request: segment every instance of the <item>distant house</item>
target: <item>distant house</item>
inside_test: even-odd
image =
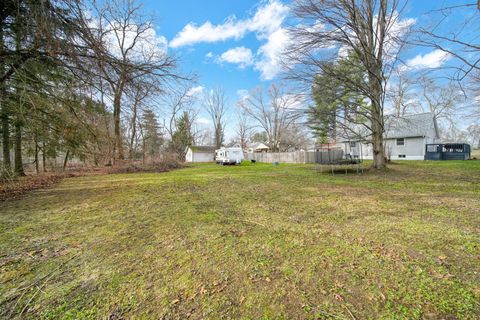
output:
[[[263,152],[267,152],[271,149],[268,146],[261,142],[257,142],[257,143],[252,144],[247,147],[246,152],[249,153]]]
[[[424,160],[426,145],[440,142],[440,137],[437,123],[432,113],[422,113],[420,114],[415,114],[398,117],[389,116],[385,118],[385,131],[384,135],[385,151],[385,156],[390,159],[395,160]],[[360,133],[354,134],[350,137],[342,137],[340,144],[346,154],[362,157],[364,159],[373,159],[373,152],[369,137],[365,134]],[[360,136],[364,138],[357,138]]]
[[[189,146],[191,147],[187,147],[186,154],[186,162],[212,162],[214,161],[215,151],[215,147],[213,146]]]

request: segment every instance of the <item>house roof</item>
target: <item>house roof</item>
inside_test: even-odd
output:
[[[386,118],[385,125],[385,139],[393,138],[416,137],[420,137],[431,136],[433,133],[437,139],[438,137],[438,131],[436,122],[432,113],[431,112],[418,114],[406,115],[402,117],[390,117]]]
[[[216,147],[214,146],[190,146],[189,148],[195,153],[214,153],[216,149]]]
[[[269,149],[269,147],[263,143],[262,142],[258,142],[253,144],[252,144],[247,147],[253,149],[255,150],[260,149]]]
[[[429,112],[425,113],[413,114],[400,117],[392,116],[385,116],[385,128],[384,139],[406,138],[411,137],[430,137],[439,138],[439,134],[437,124],[433,114]],[[371,132],[365,125],[359,124],[352,124],[342,131],[346,131],[339,134],[339,138],[343,141],[350,141],[367,139],[371,136]]]

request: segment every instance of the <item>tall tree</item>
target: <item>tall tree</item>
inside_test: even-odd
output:
[[[103,1],[101,6],[97,6],[97,2],[92,0],[90,6],[92,13],[89,17],[80,5],[75,8],[75,13],[78,21],[81,21],[82,27],[81,38],[91,50],[95,58],[89,67],[98,70],[98,78],[106,83],[109,93],[112,97],[115,145],[114,158],[124,159],[124,145],[121,122],[125,92],[132,83],[144,81],[150,79],[160,85],[166,81],[179,78],[179,75],[174,72],[177,60],[166,52],[165,44],[160,42],[156,37],[152,22],[146,18],[142,10],[142,6],[131,0],[111,0]],[[88,27],[94,24],[94,28]]]
[[[184,111],[177,121],[177,125],[176,130],[173,135],[170,144],[169,149],[177,154],[181,160],[185,160],[185,151],[187,147],[193,145],[192,122],[190,115],[187,111]]]
[[[144,160],[146,155],[152,160],[156,158],[160,155],[161,148],[164,140],[158,120],[154,112],[150,109],[146,109],[143,113],[142,121],[143,143],[143,148]]]
[[[317,0],[296,0],[293,6],[293,13],[297,23],[289,31],[290,38],[294,40],[286,51],[286,66],[289,71],[289,78],[310,85],[313,78],[329,66],[325,62],[337,60],[339,54],[355,54],[366,73],[365,78],[358,82],[349,83],[349,79],[341,79],[341,74],[337,74],[339,80],[356,92],[361,92],[369,102],[369,106],[365,113],[370,124],[371,138],[373,149],[373,168],[382,169],[386,167],[383,138],[384,128],[384,109],[385,87],[388,77],[396,62],[400,50],[403,46],[403,38],[411,22],[400,20],[404,1],[400,0],[363,0],[359,1]],[[333,55],[331,48],[338,48]]]
[[[340,137],[343,137],[353,129],[352,125],[362,123],[362,125],[369,126],[364,120],[363,116],[368,110],[365,106],[363,93],[354,90],[356,89],[349,83],[355,83],[362,80],[366,74],[358,60],[353,54],[335,62],[325,62],[321,71],[315,78],[312,88],[312,96],[315,104],[309,108],[307,112],[308,118],[308,124],[319,143],[328,143]]]
[[[163,125],[169,136],[172,137],[176,129],[177,121],[182,113],[186,111],[190,114],[194,113],[192,107],[197,98],[197,94],[192,91],[196,91],[191,87],[190,83],[181,82],[175,87],[170,89],[167,94],[161,96],[162,102],[162,106],[164,106],[166,110],[164,118]]]
[[[446,85],[440,85],[433,79],[425,76],[420,79],[422,97],[426,105],[426,111],[431,112],[434,116],[436,120],[440,120],[452,123],[464,98],[459,87],[454,83],[450,83]]]
[[[225,117],[227,100],[226,99],[225,92],[222,88],[218,88],[209,92],[205,93],[203,104],[204,107],[210,116],[213,123],[214,129],[214,143],[217,149],[221,148],[224,141],[224,137]]]
[[[269,89],[266,96],[261,87],[259,87],[251,91],[249,95],[241,99],[238,103],[239,107],[250,117],[255,121],[257,126],[263,129],[266,133],[268,137],[268,144],[272,151],[276,152],[280,150],[282,138],[286,134],[286,130],[302,116],[295,107],[299,102],[298,97],[283,93],[278,85],[272,84]]]
[[[415,96],[414,91],[414,83],[413,79],[409,78],[408,75],[400,70],[395,70],[395,80],[391,82],[390,87],[388,91],[386,96],[392,107],[394,113],[396,117],[401,117],[408,113],[420,108],[419,101],[418,97]]]
[[[237,140],[241,147],[245,150],[247,147],[248,140],[251,134],[252,128],[250,124],[248,123],[248,119],[245,113],[244,112],[240,112],[237,117],[238,121],[237,123],[236,130]]]

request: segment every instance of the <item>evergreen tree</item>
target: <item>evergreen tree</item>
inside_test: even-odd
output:
[[[316,76],[312,88],[312,96],[315,102],[315,106],[311,106],[307,112],[308,118],[308,125],[319,143],[328,143],[329,140],[334,140],[339,132],[347,130],[352,123],[360,123],[364,121],[362,116],[365,96],[352,85],[362,77],[364,76],[364,72],[354,54],[350,56],[337,62],[326,62],[322,68],[322,73]]]
[[[143,153],[151,159],[154,159],[160,155],[161,148],[163,144],[163,136],[161,132],[159,123],[155,114],[152,110],[148,109],[144,111],[142,119],[143,141]]]
[[[189,113],[185,111],[179,118],[177,121],[177,126],[176,130],[173,135],[170,144],[170,150],[178,154],[183,161],[185,158],[185,151],[187,147],[193,145],[192,122]]]

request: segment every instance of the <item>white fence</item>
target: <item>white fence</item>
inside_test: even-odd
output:
[[[331,149],[333,150],[309,151],[278,152],[276,153],[246,153],[245,158],[249,160],[254,160],[258,162],[273,163],[273,162],[284,163],[334,163],[343,158],[343,150],[337,149]]]

